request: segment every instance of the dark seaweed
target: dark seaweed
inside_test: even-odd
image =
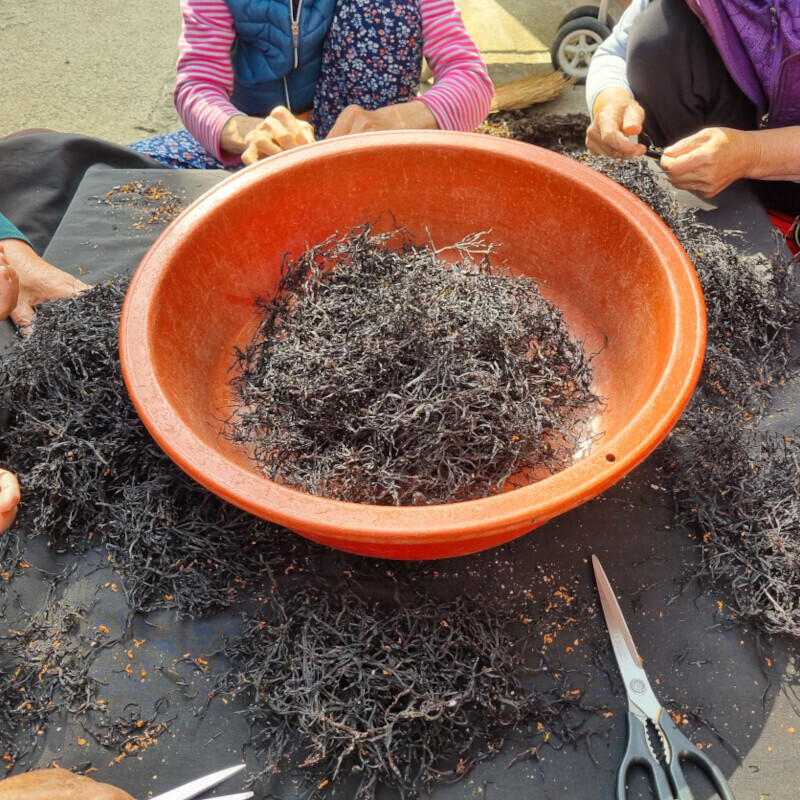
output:
[[[771,429],[776,391],[786,384],[796,386],[800,372],[791,352],[790,334],[800,320],[796,282],[796,261],[777,247],[772,258],[747,252],[698,219],[694,210],[676,202],[674,194],[644,158],[626,162],[583,157],[584,161],[632,191],[660,216],[680,241],[697,272],[707,307],[708,340],[704,367],[690,405],[660,451],[665,473],[676,501],[676,520],[698,533],[702,540],[702,562],[697,570],[721,587],[742,619],[768,633],[800,634],[800,450],[795,434]]]
[[[447,249],[457,257],[450,264],[430,245],[414,246],[403,231],[377,236],[368,225],[305,251],[297,260],[284,262],[284,277],[273,296],[258,300],[263,321],[237,363],[233,384],[240,405],[224,430],[233,441],[249,448],[255,461],[268,477],[312,493],[355,502],[403,505],[453,502],[496,494],[519,475],[548,475],[567,467],[591,436],[588,422],[600,403],[590,388],[593,372],[581,343],[572,338],[559,310],[543,298],[533,280],[490,269],[487,257],[491,248],[480,234]]]

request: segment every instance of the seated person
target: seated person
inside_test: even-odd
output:
[[[132,148],[172,167],[238,167],[304,143],[368,130],[431,129],[473,130],[487,117],[494,91],[480,53],[465,29],[454,0],[354,0],[345,4],[330,0],[286,0],[280,3],[254,3],[243,0],[182,0],[183,23],[175,98],[177,110],[187,129],[135,143]],[[434,74],[434,87],[418,98],[423,56]]]
[[[587,102],[593,118],[586,141],[590,154],[629,157],[645,154],[645,145],[630,138],[645,133],[656,147],[665,148],[660,162],[673,186],[711,197],[739,178],[755,179],[754,185],[766,206],[800,215],[800,19],[793,4],[774,5],[762,0],[652,0],[633,0],[610,36],[594,53],[586,83]]]

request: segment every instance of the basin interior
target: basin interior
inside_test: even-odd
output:
[[[271,513],[275,483],[251,478],[256,469],[244,453],[219,436],[220,421],[233,402],[228,387],[234,347],[243,345],[256,324],[255,296],[275,289],[285,253],[295,257],[308,247],[368,222],[378,231],[406,227],[417,240],[444,247],[480,231],[494,244],[493,262],[536,279],[544,296],[561,308],[572,333],[594,353],[595,391],[606,399],[597,428],[603,433],[588,456],[576,466],[505,497],[536,489],[496,524],[493,542],[505,540],[596,494],[645,457],[659,442],[687,402],[702,360],[701,299],[685,254],[660,220],[626,190],[574,160],[531,146],[469,134],[436,136],[367,135],[336,143],[321,143],[281,155],[239,173],[215,187],[171,225],[149,251],[133,281],[123,319],[123,368],[135,402],[150,430],[170,454],[199,481],[236,504],[326,542],[325,519],[333,514],[335,530],[392,527],[391,513],[375,506],[366,521],[284,488],[280,502],[294,510]],[[438,511],[430,507],[404,509],[415,519],[401,549],[431,524],[460,530],[466,522],[447,504]],[[483,536],[477,516],[474,531],[466,533],[458,553],[478,549],[469,536]],[[478,517],[500,505],[496,497],[466,503],[484,504]],[[545,500],[537,519],[537,496]],[[579,470],[568,482],[561,475]],[[372,552],[355,543],[356,552]]]
[[[172,269],[164,275],[152,313],[151,328],[170,340],[171,348],[154,348],[154,365],[167,395],[182,414],[196,417],[186,421],[229,458],[250,466],[245,454],[219,438],[217,421],[232,401],[227,387],[235,345],[243,345],[256,323],[254,298],[276,287],[284,254],[299,255],[306,247],[369,221],[379,231],[404,226],[420,241],[431,240],[438,247],[456,242],[480,230],[496,245],[493,261],[538,280],[543,295],[563,310],[569,329],[594,356],[595,391],[607,400],[599,427],[603,434],[596,446],[604,449],[643,404],[661,378],[671,354],[674,318],[660,309],[671,302],[670,275],[658,267],[644,227],[631,224],[630,216],[575,180],[547,170],[521,169],[518,161],[477,154],[471,161],[462,153],[424,153],[403,153],[408,162],[401,174],[384,168],[385,153],[371,161],[341,153],[327,165],[304,163],[275,175],[268,181],[252,181],[237,187],[207,209],[202,220],[203,234],[175,244]]]

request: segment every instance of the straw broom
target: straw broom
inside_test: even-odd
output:
[[[553,70],[539,71],[515,80],[495,86],[491,107],[491,113],[526,108],[532,105],[549,101],[557,97],[567,87],[575,83],[574,79],[567,78],[562,72]]]
[[[517,79],[495,86],[490,112],[492,113],[526,108],[535,104],[547,102],[556,98],[565,88],[574,84],[576,79],[567,77],[562,71],[550,70],[540,70]],[[434,76],[427,63],[423,62],[423,67],[421,80],[423,84],[432,84]]]

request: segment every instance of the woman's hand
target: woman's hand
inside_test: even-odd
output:
[[[232,117],[223,128],[220,144],[223,151],[236,155],[241,154],[242,161],[246,166],[255,163],[259,160],[289,149],[315,141],[314,130],[309,123],[294,116],[287,108],[280,106],[264,119],[239,115]]]
[[[247,138],[246,142],[247,146],[242,155],[242,160],[245,165],[250,165],[264,158],[295,147],[314,142],[315,138],[313,127],[307,122],[296,117],[286,107],[278,107],[258,125]]]
[[[20,239],[2,239],[0,243],[0,251],[6,266],[15,272],[18,279],[18,294],[15,304],[9,313],[14,323],[21,328],[28,327],[33,319],[35,305],[42,302],[67,297],[89,288],[85,283],[43,260],[30,245]],[[0,311],[3,307],[2,293],[4,289],[7,299],[13,292],[13,283],[11,288],[4,287],[0,292]]]
[[[754,175],[754,168],[758,161],[760,153],[758,133],[725,128],[706,128],[665,148],[660,164],[675,188],[691,191],[709,198],[721,191],[737,179]]]
[[[4,469],[0,468],[0,533],[8,529],[15,519],[20,498],[20,491],[17,479],[14,474]],[[0,793],[0,798],[2,798],[2,793]]]
[[[644,155],[646,148],[643,144],[633,143],[629,137],[641,134],[645,115],[644,110],[624,88],[612,87],[602,91],[597,95],[593,108],[593,119],[587,131],[586,140],[587,149],[592,154],[621,158],[627,158]]]
[[[370,131],[421,129],[438,129],[438,123],[433,113],[424,102],[415,100],[388,106],[372,111],[367,110],[357,105],[349,105],[342,111],[328,134],[327,138],[334,138],[346,135]]]
[[[16,306],[18,301],[19,285],[19,281],[16,271],[11,267],[3,249],[2,243],[0,243],[0,319],[5,319],[9,317]]]

